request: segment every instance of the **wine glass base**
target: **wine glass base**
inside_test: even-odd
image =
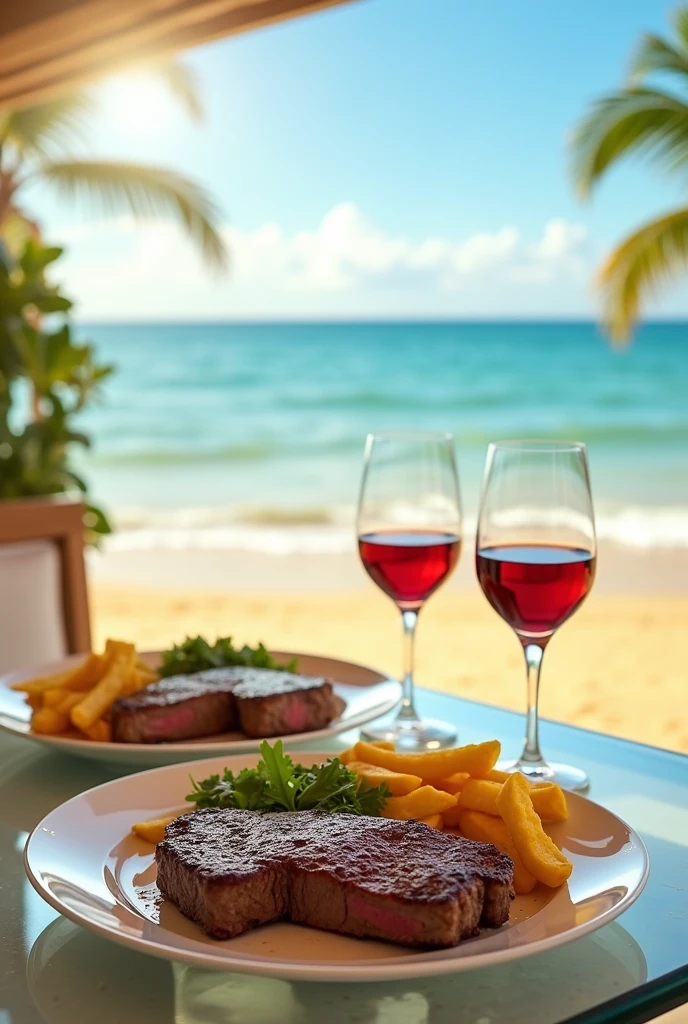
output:
[[[368,741],[384,741],[394,743],[397,750],[406,752],[417,751],[430,751],[452,746],[457,741],[457,730],[448,723],[430,719],[419,719],[405,720],[390,716],[361,729],[361,738]]]
[[[518,770],[532,782],[552,782],[557,784],[564,790],[576,792],[586,791],[590,785],[589,777],[582,769],[559,763],[537,763],[530,765],[512,760],[511,762],[501,762],[496,766],[499,770],[510,773]]]

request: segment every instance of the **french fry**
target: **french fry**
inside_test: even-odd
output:
[[[26,698],[26,702],[32,710],[37,710],[43,706],[43,699],[41,694],[28,694]]]
[[[386,784],[392,795],[396,797],[403,796],[419,788],[423,781],[420,777],[393,772],[387,769],[353,760],[348,762],[347,767],[361,779],[373,787],[378,786],[382,783]]]
[[[146,674],[138,669],[134,669],[130,674],[123,684],[120,696],[129,696],[139,692],[158,678],[157,675]]]
[[[71,722],[84,732],[100,718],[120,694],[126,680],[131,673],[135,660],[135,649],[133,645],[114,641],[107,641],[106,651],[110,656],[108,667],[104,675],[92,690],[71,711]]]
[[[131,667],[133,668],[136,661],[137,657],[134,645],[128,642],[107,638],[105,646],[104,657],[113,656],[119,652],[125,651],[132,654],[132,658]]]
[[[489,781],[504,783],[513,773],[504,772],[496,769],[493,769],[482,777]],[[544,782],[540,783],[533,783],[533,789],[542,789],[547,786],[555,786],[561,795],[565,802],[565,798],[562,790],[557,784],[550,782]],[[532,781],[526,776],[524,776],[527,782]],[[553,820],[565,820],[565,818],[559,819],[550,819]],[[560,799],[558,804],[562,805]],[[561,808],[558,813],[562,813]]]
[[[530,782],[524,774],[525,781],[530,785],[530,797],[536,815],[543,821],[565,821],[568,816],[568,809],[564,792],[556,782]],[[487,814],[499,814],[496,803],[491,810],[492,797],[487,796],[488,792],[493,794],[493,801],[497,802],[498,787],[488,791],[487,786],[497,787],[508,780],[511,776],[509,772],[492,769],[485,779],[472,779],[467,785],[463,806],[476,811],[483,811]],[[484,795],[484,806],[479,806],[478,794]]]
[[[35,694],[56,688],[62,688],[80,690],[88,690],[97,682],[103,672],[104,664],[104,656],[91,653],[76,668],[52,676],[40,677],[21,683],[15,684],[12,689],[30,694]]]
[[[156,845],[165,838],[165,828],[185,811],[181,811],[170,816],[157,819],[153,819],[133,824],[131,831],[140,838]]]
[[[348,748],[337,755],[341,763],[348,766],[351,761],[356,760],[355,746]],[[395,746],[393,742],[387,741],[372,741],[371,745],[380,749],[391,751],[395,751]]]
[[[55,708],[39,708],[33,712],[31,719],[31,727],[34,732],[46,735],[55,735],[65,731],[69,725],[69,716],[67,712],[63,712]]]
[[[442,830],[443,825],[443,821],[441,813],[437,813],[425,817],[420,819],[419,820],[430,827]]]
[[[542,821],[549,822],[565,821],[568,817],[568,810],[566,796],[560,786],[554,783],[546,782],[537,784],[531,786],[530,793],[532,803],[534,809]]]
[[[458,793],[459,806],[463,808],[478,811],[498,817],[497,800],[502,787],[500,783],[479,779],[468,779]]]
[[[503,853],[510,857],[514,865],[514,887],[517,894],[526,894],[532,891],[536,883],[536,878],[525,866],[514,844],[508,829],[504,822],[499,818],[473,810],[461,810],[459,818],[459,826],[462,833],[466,838],[483,843],[490,843]]]
[[[28,681],[13,684],[11,687],[12,691],[23,692],[30,695],[41,695],[45,690],[61,687],[66,679],[72,674],[69,671],[42,677],[36,677]]]
[[[515,847],[527,869],[540,881],[551,887],[558,887],[570,876],[573,865],[544,831],[541,821],[534,809],[531,797],[531,788],[522,775],[515,773],[503,784],[497,800],[497,807],[508,829]]]
[[[94,723],[83,730],[84,734],[90,739],[97,742],[110,742],[112,737],[112,732],[110,723],[99,717]]]
[[[497,769],[493,769],[483,775],[478,776],[489,781],[504,783],[510,777],[510,773],[505,772]]]
[[[102,655],[91,653],[79,668],[75,669],[68,679],[61,684],[66,688],[79,691],[87,691],[96,685],[106,670],[109,662],[107,651]]]
[[[434,783],[435,787],[455,795],[460,792],[464,784],[471,776],[466,772],[457,772],[452,775],[444,779],[440,779]]]
[[[429,785],[425,785],[404,796],[388,798],[381,813],[382,816],[399,820],[420,819],[445,811],[450,807],[455,806],[457,801],[455,796],[436,789]]]
[[[78,692],[63,691],[60,702],[55,706],[57,711],[64,713],[69,713],[73,707],[83,699],[83,695]]]
[[[501,746],[497,739],[480,744],[423,753],[404,753],[387,751],[362,741],[358,742],[355,747],[356,759],[398,772],[421,776],[424,781],[431,783],[448,777],[457,772],[466,772],[471,775],[484,774],[492,769],[500,754]]]
[[[57,707],[62,701],[64,699],[65,693],[70,692],[62,687],[52,687],[42,692],[42,706],[47,707]]]

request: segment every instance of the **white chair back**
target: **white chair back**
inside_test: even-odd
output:
[[[52,540],[36,540],[13,543],[0,544],[0,672],[12,671],[62,659],[67,653],[62,596],[60,558],[57,546]]]

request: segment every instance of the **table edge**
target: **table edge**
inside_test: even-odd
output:
[[[563,728],[575,732],[584,733],[598,740],[603,740],[635,749],[646,750],[653,753],[673,758],[688,765],[688,754],[646,743],[608,734],[595,730],[570,724],[570,723],[540,716],[538,722]],[[455,700],[460,703],[480,708],[497,711],[519,719],[525,719],[525,713],[516,712],[508,708],[482,701],[471,699],[455,694],[425,686],[416,686],[417,691],[423,691]]]
[[[564,1019],[560,1024],[607,1024],[611,1021],[620,1022],[624,1024],[645,1024],[658,1016],[688,1003],[688,964],[682,967],[629,990],[586,1011]],[[658,1001],[654,1001],[655,994],[659,997]]]

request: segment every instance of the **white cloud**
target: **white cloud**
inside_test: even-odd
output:
[[[129,218],[89,224],[55,233],[70,243],[65,285],[78,297],[83,317],[214,317],[238,315],[260,317],[342,315],[476,315],[524,311],[538,314],[547,285],[572,286],[581,302],[581,284],[589,271],[585,259],[586,226],[555,218],[545,223],[540,239],[528,241],[516,225],[505,225],[457,239],[433,237],[417,240],[384,230],[370,221],[353,202],[334,205],[314,228],[287,235],[278,224],[268,223],[248,231],[233,227],[222,229],[231,253],[231,274],[222,278],[208,274],[192,248],[174,225],[162,222],[135,223]],[[500,299],[520,309],[495,308]]]
[[[469,273],[480,270],[488,269],[494,266],[506,263],[516,255],[520,237],[518,229],[512,226],[505,226],[493,234],[485,233],[476,234],[469,238],[463,243],[455,244],[452,256],[452,267],[459,274]]]
[[[587,228],[582,224],[570,224],[562,219],[551,219],[547,223],[541,240],[529,247],[529,253],[536,260],[554,260],[569,256],[574,253],[580,243],[587,238]]]
[[[415,244],[405,237],[388,235],[370,223],[354,203],[343,203],[331,208],[314,231],[299,233],[288,239],[276,226],[271,226],[269,265],[274,271],[276,262],[283,271],[283,286],[311,289],[336,290],[356,287],[364,279],[371,279],[398,270],[435,270],[438,274],[460,276],[504,263],[516,253],[520,232],[513,226],[504,227],[492,234],[485,232],[471,236],[464,241],[454,242],[439,238],[430,238]],[[261,228],[256,232],[247,234],[234,230],[228,232],[228,241],[235,255],[237,273],[263,274],[266,268],[262,260],[256,260],[256,247],[265,230]]]
[[[558,277],[564,276],[571,280],[582,280],[589,275],[590,267],[584,257],[584,247],[588,234],[586,226],[579,223],[570,223],[560,218],[547,221],[541,239],[527,246],[525,250],[525,258],[511,269],[512,280],[535,285],[543,285],[551,283]]]
[[[388,235],[368,221],[354,203],[343,203],[331,208],[315,230],[286,237],[276,225],[269,225],[249,234],[230,229],[226,236],[234,254],[237,276],[263,276],[279,273],[282,287],[330,291],[350,289],[395,271],[435,271],[435,284],[451,287],[467,276],[500,267],[523,268],[545,264],[554,271],[558,262],[570,257],[587,233],[583,225],[554,220],[547,223],[541,240],[531,245],[523,245],[518,227],[508,225],[491,232],[481,232],[458,241],[432,237],[415,243],[402,236]]]

